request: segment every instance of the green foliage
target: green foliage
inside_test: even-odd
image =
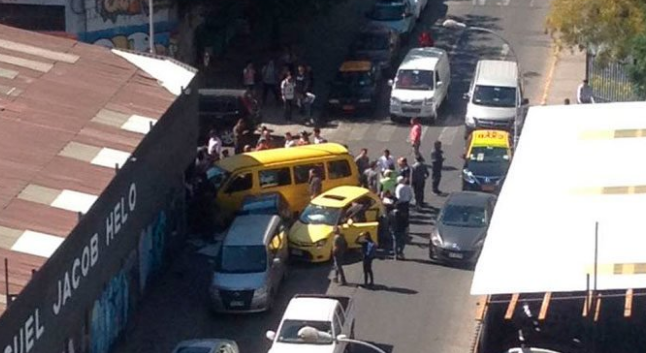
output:
[[[646,95],[646,33],[643,33],[634,39],[632,49],[632,55],[634,59],[633,63],[629,67],[629,75],[634,84],[635,88],[640,96]]]

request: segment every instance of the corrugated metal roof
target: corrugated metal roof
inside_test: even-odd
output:
[[[28,282],[32,273],[42,265],[58,242],[56,238],[65,238],[78,222],[78,215],[74,210],[87,209],[96,196],[100,195],[115,175],[113,163],[121,163],[137,146],[151,127],[144,125],[156,122],[176,99],[172,89],[161,84],[161,80],[168,79],[168,73],[155,78],[138,67],[131,54],[124,55],[102,47],[80,43],[73,40],[45,35],[0,25],[0,266],[3,272],[0,278],[0,313],[4,311],[7,301],[4,276],[4,258],[8,259],[9,279],[9,294],[17,295]],[[187,68],[170,62],[179,70],[177,77],[187,77]],[[156,59],[147,57],[145,63]]]

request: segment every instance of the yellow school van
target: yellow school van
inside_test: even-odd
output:
[[[334,143],[325,143],[287,148],[280,148],[240,154],[225,158],[217,162],[207,173],[209,179],[215,187],[217,191],[216,201],[225,218],[241,207],[244,197],[276,192],[282,194],[294,214],[303,210],[310,201],[309,188],[309,170],[315,168],[320,172],[323,192],[338,186],[346,185],[359,186],[358,169],[351,154],[344,146]]]

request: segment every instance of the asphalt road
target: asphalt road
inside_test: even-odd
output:
[[[294,267],[288,281],[281,291],[281,298],[270,313],[243,316],[213,315],[207,309],[207,290],[212,259],[197,252],[209,250],[198,242],[193,242],[152,290],[136,315],[126,337],[116,347],[116,352],[169,352],[179,340],[208,337],[230,338],[237,341],[243,353],[265,353],[269,346],[263,335],[266,330],[275,328],[290,297],[297,293],[320,293],[327,292],[354,295],[357,305],[356,337],[376,344],[389,353],[446,352],[470,352],[475,332],[475,298],[469,295],[472,271],[442,266],[428,262],[428,242],[435,214],[428,210],[424,213],[411,213],[411,239],[405,250],[407,261],[377,260],[374,265],[376,289],[368,290],[355,286],[362,281],[360,263],[349,265],[346,272],[352,285],[342,288],[329,281],[330,265],[299,265]],[[548,5],[542,0],[478,0],[446,1],[429,0],[429,5],[417,27],[432,26],[438,45],[449,50],[453,74],[450,98],[436,126],[426,126],[423,130],[422,151],[427,158],[433,142],[439,140],[443,142],[447,162],[441,187],[444,192],[459,191],[464,144],[462,124],[466,102],[461,97],[467,90],[478,58],[503,58],[510,54],[498,39],[488,34],[443,29],[433,25],[441,18],[448,16],[475,26],[481,26],[497,31],[510,42],[519,58],[525,81],[525,95],[533,102],[540,101],[547,76],[546,64],[550,53],[549,37],[543,33],[543,24]],[[408,127],[390,123],[387,119],[387,91],[375,117],[333,120],[323,132],[328,140],[347,144],[354,151],[366,146],[371,157],[376,158],[384,148],[389,148],[395,156],[411,155],[407,141]],[[438,208],[445,198],[432,195],[429,182],[426,200]],[[359,347],[356,352],[368,352]]]

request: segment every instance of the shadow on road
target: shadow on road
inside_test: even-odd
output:
[[[378,284],[374,284],[373,286],[369,286],[367,287],[360,285],[360,287],[366,290],[377,291],[382,291],[395,293],[400,294],[413,295],[418,293],[418,291],[406,288],[404,288],[389,286]]]

